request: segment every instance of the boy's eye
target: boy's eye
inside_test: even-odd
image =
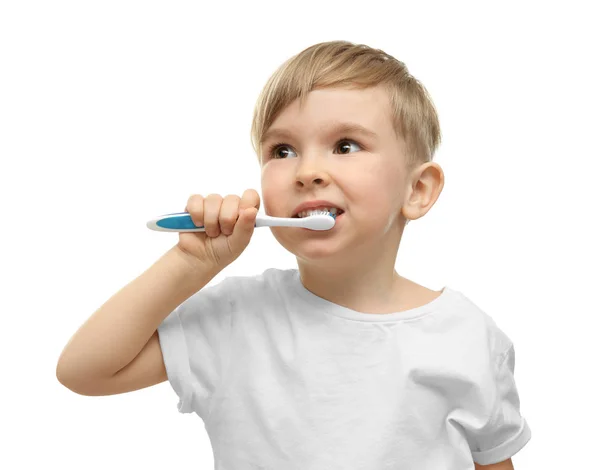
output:
[[[269,151],[269,155],[276,159],[282,159],[286,157],[284,155],[282,158],[282,151],[285,151],[289,153],[289,151],[290,147],[284,144],[277,144],[272,147],[273,150]]]
[[[351,140],[347,139],[343,140],[342,140],[338,143],[344,143],[343,145],[339,145],[338,148],[351,147],[352,144],[356,145],[360,150],[361,147],[357,143]],[[344,153],[351,153],[349,152],[341,152]]]
[[[269,148],[268,155],[275,159],[282,159],[286,158],[284,155],[282,158],[282,151],[285,151],[289,153],[290,146],[284,143],[276,143]],[[346,149],[354,145],[361,151],[362,147],[359,144],[352,140],[347,138],[343,138],[338,141],[336,145],[336,149]],[[343,150],[339,153],[346,154],[351,152]]]

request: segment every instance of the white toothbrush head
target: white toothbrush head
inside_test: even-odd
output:
[[[318,231],[329,230],[335,226],[335,217],[328,212],[328,213],[311,215],[297,220],[302,222],[297,226],[309,229]]]
[[[298,226],[304,228],[315,230],[329,230],[335,226],[335,222],[336,214],[330,213],[327,209],[323,209],[319,210],[310,211],[310,215],[300,218],[292,219],[298,221]]]
[[[319,210],[305,217],[293,217],[289,218],[281,217],[277,217],[266,215],[258,214],[256,218],[255,227],[261,227],[269,226],[272,227],[289,227],[304,228],[319,231],[331,230],[335,225],[335,215],[326,210]]]

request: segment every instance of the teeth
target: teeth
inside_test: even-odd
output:
[[[310,215],[322,214],[328,212],[336,216],[338,212],[338,208],[328,208],[322,207],[324,208],[319,208],[312,210],[299,212],[296,217],[301,218],[306,217]],[[339,211],[342,212],[341,209]]]

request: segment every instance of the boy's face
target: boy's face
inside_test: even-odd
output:
[[[314,200],[327,200],[343,210],[344,214],[336,219],[336,225],[330,231],[315,231],[299,228],[271,227],[273,235],[288,251],[305,260],[314,260],[339,256],[341,258],[389,249],[397,250],[404,224],[401,212],[406,191],[407,177],[405,166],[404,142],[396,136],[391,119],[391,108],[387,92],[378,86],[364,90],[333,88],[311,91],[302,110],[297,99],[281,112],[268,131],[262,146],[261,161],[261,176],[262,198],[266,214],[279,217],[292,217],[295,208],[301,203]],[[375,134],[369,135],[354,131],[335,131],[339,123],[358,124]],[[285,135],[274,135],[276,131],[286,131]],[[271,154],[269,149],[275,144],[279,144]]]

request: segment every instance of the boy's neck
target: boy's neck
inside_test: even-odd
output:
[[[331,302],[359,312],[370,313],[391,313],[413,308],[421,302],[426,303],[431,300],[432,291],[401,276],[394,269],[393,260],[389,260],[390,266],[362,266],[355,264],[353,269],[349,268],[333,270],[317,266],[298,260],[298,267],[302,284],[308,290],[314,294]]]
[[[301,281],[304,287],[314,294],[333,303],[337,304],[358,312],[376,314],[383,314],[399,312],[419,307],[428,303],[441,295],[441,291],[435,291],[414,282],[399,275],[394,269],[389,276],[378,277],[343,275],[333,276],[317,272],[299,266]]]

